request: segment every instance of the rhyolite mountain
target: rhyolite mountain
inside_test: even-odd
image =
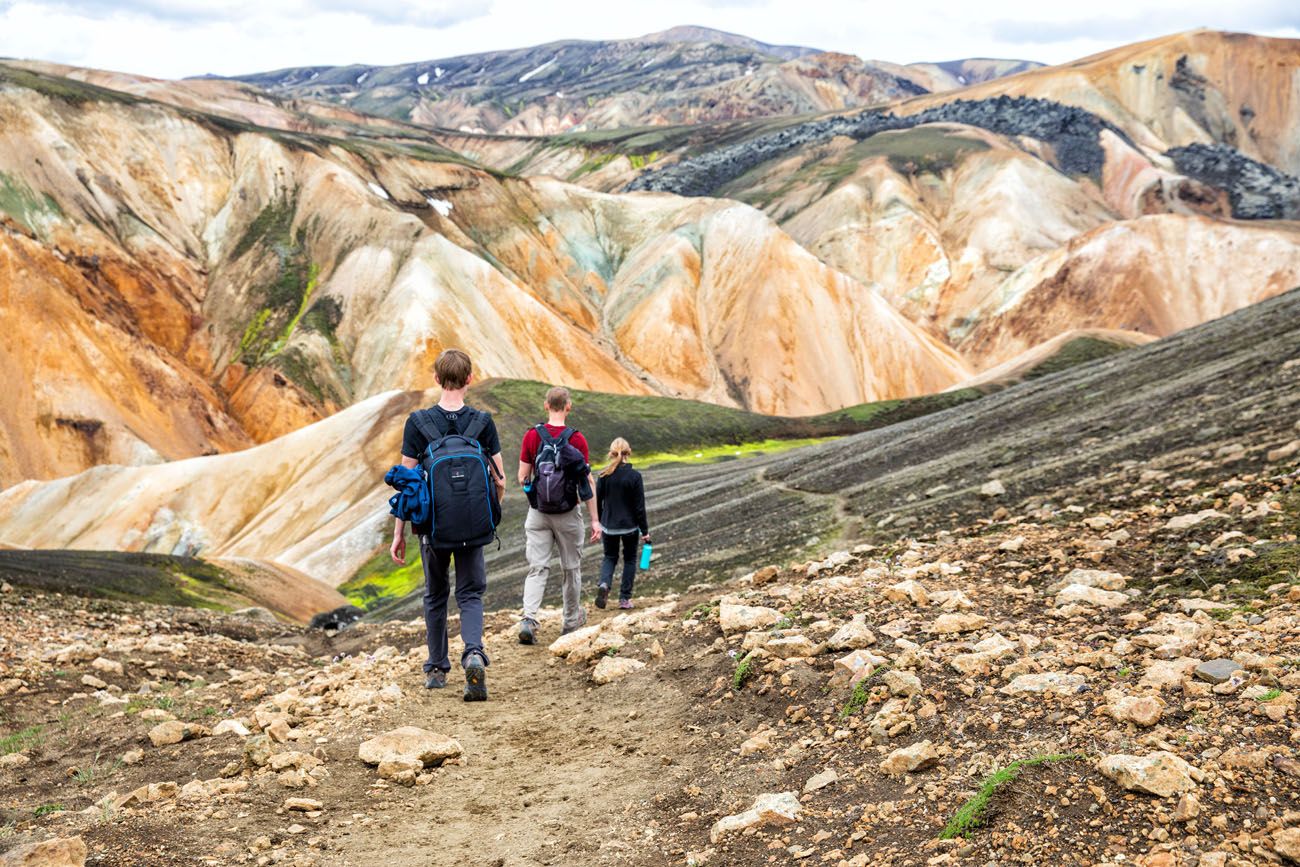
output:
[[[0,483],[8,487],[0,542],[25,546],[92,545],[144,551],[211,549],[232,557],[295,549],[291,561],[339,579],[378,544],[367,498],[376,481],[358,452],[388,444],[410,400],[393,395],[432,387],[431,359],[452,342],[471,351],[483,377],[556,381],[597,391],[694,399],[771,414],[802,415],[1008,378],[1083,334],[1139,345],[1300,286],[1300,224],[1294,222],[1300,115],[1294,81],[1300,42],[1196,31],[1062,65],[814,117],[782,116],[535,137],[455,134],[230,80],[171,82],[36,63],[0,63],[0,356],[9,389],[0,407]],[[325,476],[347,506],[313,524],[338,542],[327,568],[306,555],[294,516]],[[18,516],[73,510],[80,481],[42,482],[86,471],[115,509],[69,533]]]
[[[774,46],[741,36],[701,27],[679,27],[633,39],[598,41],[567,40],[535,46],[387,66],[360,65],[297,67],[236,77],[273,93],[337,103],[352,109],[452,130],[532,135],[555,134],[572,128],[604,129],[802,114],[881,103],[903,96],[958,87],[1038,66],[1028,61],[968,60],[908,66],[862,60],[850,55],[792,46]]]

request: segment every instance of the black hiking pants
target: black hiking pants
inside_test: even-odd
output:
[[[638,532],[634,531],[626,534],[614,535],[607,533],[603,534],[603,544],[604,554],[601,569],[600,585],[612,589],[613,575],[618,562],[621,548],[623,560],[619,600],[631,600],[637,567],[638,543],[640,539]]]
[[[423,599],[428,656],[423,668],[426,673],[436,669],[447,672],[452,668],[448,656],[447,616],[450,587],[450,564],[455,557],[455,595],[460,614],[460,629],[464,647],[461,659],[462,666],[470,653],[478,653],[487,665],[488,659],[483,644],[483,595],[486,589],[486,572],[483,548],[441,549],[431,547],[421,538],[420,548],[426,587]]]

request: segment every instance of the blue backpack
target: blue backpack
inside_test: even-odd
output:
[[[434,548],[466,548],[482,546],[494,539],[501,516],[501,509],[492,477],[497,470],[477,440],[491,419],[489,413],[466,408],[457,427],[464,426],[463,432],[442,430],[443,416],[430,410],[422,410],[412,414],[413,423],[430,442],[421,459],[421,468],[429,488],[431,512],[429,525],[413,527],[415,534],[428,537]]]

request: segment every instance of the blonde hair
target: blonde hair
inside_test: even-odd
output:
[[[632,452],[631,447],[626,439],[620,437],[613,440],[609,448],[608,455],[610,462],[600,473],[601,477],[609,476],[630,458]]]

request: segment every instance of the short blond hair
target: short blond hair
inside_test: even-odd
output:
[[[458,390],[466,387],[472,373],[472,361],[466,352],[456,348],[450,348],[443,351],[438,357],[434,365],[434,372],[440,386],[445,389]]]
[[[558,386],[549,389],[546,395],[545,404],[549,410],[557,412],[563,412],[569,405],[571,400],[570,391],[566,388]]]

